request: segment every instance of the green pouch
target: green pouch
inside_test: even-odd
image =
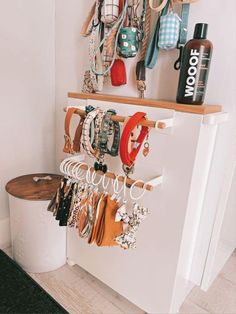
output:
[[[119,34],[118,46],[119,54],[122,57],[127,58],[134,57],[137,55],[139,47],[139,32],[137,28],[133,27],[122,27]]]

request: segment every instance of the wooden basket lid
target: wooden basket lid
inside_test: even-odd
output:
[[[57,189],[61,180],[62,176],[54,174],[43,173],[37,174],[31,174],[18,177],[8,182],[6,186],[6,191],[11,195],[20,199],[36,201],[39,200],[51,200]],[[42,178],[50,176],[51,180],[44,180]],[[37,182],[33,179],[39,179]]]

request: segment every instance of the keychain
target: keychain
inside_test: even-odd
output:
[[[145,157],[147,157],[150,151],[149,137],[147,134],[146,140],[144,144],[143,155]]]

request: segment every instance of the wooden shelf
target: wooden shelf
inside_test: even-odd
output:
[[[135,105],[151,107],[162,108],[167,109],[171,109],[176,111],[190,113],[206,115],[207,114],[221,112],[223,108],[219,105],[192,105],[178,104],[173,102],[163,101],[151,99],[143,99],[132,97],[128,97],[112,95],[98,94],[87,94],[83,93],[69,92],[68,95],[69,98],[82,99],[89,99],[103,101],[121,103]]]

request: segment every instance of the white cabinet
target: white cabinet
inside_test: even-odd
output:
[[[234,250],[236,246],[236,178],[236,161],[233,164],[229,166],[227,175],[225,177],[225,181],[220,195],[214,222],[212,230],[210,243],[203,276],[201,286],[203,290],[207,290],[222,268]]]
[[[146,159],[139,155],[135,169],[134,178],[148,180],[157,175],[163,174],[163,184],[144,196],[143,204],[150,208],[151,213],[141,226],[138,234],[137,249],[124,251],[120,248],[101,248],[89,245],[77,235],[76,230],[68,230],[67,251],[68,261],[79,265],[113,289],[144,310],[149,313],[163,313],[176,312],[193,286],[199,284],[205,270],[205,265],[201,263],[201,267],[192,267],[196,263],[195,259],[206,260],[208,252],[203,250],[203,257],[196,253],[196,248],[199,243],[199,228],[202,220],[209,177],[214,150],[218,124],[226,119],[226,115],[222,113],[214,113],[206,115],[175,111],[174,109],[155,108],[144,106],[133,105],[92,99],[83,100],[75,98],[69,98],[69,105],[82,106],[87,104],[100,107],[104,109],[115,108],[120,115],[128,116],[138,111],[145,111],[150,120],[173,119],[173,128],[162,131],[152,129],[150,136],[150,153]],[[120,159],[119,158],[108,158],[109,168],[117,174],[122,173]],[[214,225],[216,218],[208,219],[208,224]]]

